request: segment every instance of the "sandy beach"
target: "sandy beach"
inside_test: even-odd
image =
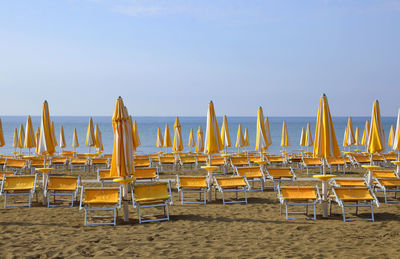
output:
[[[0,208],[1,257],[37,257],[44,258],[67,257],[138,257],[219,258],[228,258],[303,257],[329,258],[338,257],[360,257],[365,258],[380,257],[395,257],[400,250],[397,243],[400,233],[400,223],[399,218],[400,204],[382,204],[380,208],[374,207],[376,222],[357,221],[353,222],[343,222],[341,214],[333,215],[326,219],[322,219],[322,205],[317,206],[318,219],[314,221],[301,218],[287,221],[279,212],[280,204],[272,188],[271,182],[267,182],[266,190],[262,192],[249,192],[248,205],[222,205],[222,201],[218,200],[206,205],[180,205],[174,183],[173,199],[175,204],[170,207],[170,221],[138,224],[137,209],[129,208],[129,223],[124,223],[120,209],[117,226],[84,226],[84,212],[77,206],[70,208],[63,207],[47,208],[36,202],[32,208]],[[84,179],[94,179],[94,172],[81,173]],[[167,179],[173,177],[173,173],[164,173],[161,178]],[[317,182],[298,182],[299,185],[321,184]],[[204,172],[183,172],[186,175],[198,175]],[[295,173],[301,177],[307,176],[299,170]],[[340,208],[335,205],[333,212],[340,213]],[[361,209],[359,214],[368,213],[368,209]],[[0,201],[3,207],[4,198],[0,197]],[[350,176],[362,176],[354,173]]]

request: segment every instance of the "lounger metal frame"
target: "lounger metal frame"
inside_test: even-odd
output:
[[[53,200],[54,204],[57,200],[56,199],[56,196],[71,196],[71,205],[66,207],[73,207],[74,203],[74,199],[76,199],[77,195],[79,190],[80,176],[77,177],[77,186],[76,190],[69,193],[58,192],[55,190],[48,190],[48,182],[50,177],[51,179],[51,176],[50,176],[46,178],[44,193],[45,197],[47,197],[47,207],[64,207],[61,205],[51,204],[51,196],[53,196]],[[59,201],[68,201],[66,200],[58,200]]]
[[[209,184],[209,179],[207,175],[206,177],[207,187],[205,187],[202,191],[201,189],[197,190],[185,190],[183,186],[182,188],[180,185],[180,182],[179,175],[175,175],[177,176],[177,184],[176,182],[178,193],[181,192],[181,203],[182,205],[187,204],[203,204],[205,205],[207,201],[207,191],[210,189]],[[184,201],[184,193],[199,193],[199,200],[201,201]],[[203,201],[200,200],[202,200],[201,198],[203,192]]]
[[[218,191],[222,193],[222,198],[224,206],[226,204],[243,203],[247,204],[248,203],[247,198],[247,191],[251,190],[249,189],[251,188],[247,179],[246,176],[243,176],[246,186],[233,189],[225,189],[219,185],[216,177],[214,175],[214,179],[215,187]],[[232,201],[226,201],[225,198],[225,193],[235,193],[236,195],[236,200]],[[244,192],[244,199],[242,200],[238,200],[238,193],[240,192]],[[215,198],[217,201],[217,191],[215,191]]]
[[[35,193],[37,177],[37,173],[36,175],[35,173],[34,178],[35,176],[33,188],[28,192],[23,192],[9,193],[5,190],[4,189],[5,176],[3,174],[3,180],[1,184],[1,194],[4,194],[4,208],[11,207],[31,207],[31,203],[32,197]],[[7,205],[7,196],[24,196],[27,195],[28,197],[28,203],[26,204],[17,204]]]
[[[260,171],[262,176],[259,178],[254,178],[250,179],[246,177],[247,180],[249,184],[252,183],[252,185],[250,189],[247,191],[259,191],[263,192],[264,190],[264,184],[266,180],[266,177],[264,173],[263,166],[259,166]],[[260,188],[254,188],[254,183],[256,182],[260,182]],[[240,167],[234,167],[235,174],[239,176],[238,168],[242,168]],[[244,168],[249,168],[247,167],[241,167]],[[255,165],[254,167],[256,167]]]
[[[273,176],[269,174],[268,168],[266,168],[267,178],[272,180],[273,182],[273,188],[275,193],[277,190],[277,186],[279,186],[280,185],[282,181],[290,181],[292,186],[294,181],[297,177],[292,167],[288,167],[288,168],[292,174],[292,177],[289,178],[285,177],[273,177]],[[278,184],[275,183],[278,182]]]
[[[394,179],[386,178],[378,179],[380,178],[375,178],[373,179],[377,182],[376,183],[374,190],[377,192],[380,191],[384,193],[384,197],[385,203],[400,203],[400,200],[398,200],[392,201],[387,199],[387,195],[389,192],[393,192],[394,194],[394,198],[397,199],[397,192],[400,192],[400,186],[395,186],[391,188],[382,184],[380,180],[400,180],[397,178],[392,178]]]

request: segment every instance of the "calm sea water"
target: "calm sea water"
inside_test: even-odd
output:
[[[272,141],[273,142],[269,149],[270,153],[279,153],[282,148],[280,147],[282,126],[282,122],[285,120],[287,124],[288,133],[291,146],[286,149],[289,151],[295,151],[301,149],[299,145],[302,127],[306,128],[306,124],[310,122],[313,138],[314,137],[316,117],[269,117]],[[143,153],[152,153],[160,150],[156,147],[156,141],[157,129],[159,126],[164,134],[165,125],[169,124],[171,136],[171,140],[173,140],[173,125],[176,117],[134,117],[138,125],[139,135],[142,145],[138,148],[138,152]],[[85,146],[85,140],[89,117],[52,116],[51,119],[54,121],[57,140],[59,143],[59,138],[60,126],[63,126],[67,145],[66,150],[71,150],[73,129],[77,129],[78,137],[80,146],[77,151],[83,153],[88,152],[88,147]],[[228,117],[228,123],[232,146],[227,150],[232,152],[237,150],[235,147],[238,124],[242,124],[243,134],[244,128],[248,128],[250,147],[245,149],[254,151],[256,134],[256,117]],[[2,116],[2,120],[4,136],[6,143],[4,147],[0,148],[0,153],[5,154],[10,154],[13,150],[12,145],[13,133],[15,128],[19,129],[20,124],[26,125],[26,117],[22,116]],[[98,124],[102,133],[103,144],[105,153],[111,153],[113,145],[113,134],[111,117],[93,117],[94,124]],[[185,150],[191,150],[187,146],[190,129],[193,128],[195,135],[199,126],[202,126],[205,134],[206,121],[206,117],[180,117]],[[342,148],[343,139],[345,128],[347,124],[347,117],[335,117],[333,120],[336,134],[339,145]],[[382,121],[385,131],[386,145],[391,125],[395,125],[396,121],[396,117],[382,117]],[[370,119],[370,117],[352,117],[354,132],[356,127],[359,127],[361,135],[364,129],[365,121]],[[33,116],[32,119],[34,130],[40,125],[40,116]],[[222,118],[218,116],[218,122],[221,128],[222,122]],[[28,153],[27,149],[21,152]],[[59,146],[56,151],[60,151]]]

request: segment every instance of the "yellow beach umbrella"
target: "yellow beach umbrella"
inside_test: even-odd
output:
[[[238,129],[236,143],[235,147],[237,147],[240,151],[240,148],[245,146],[245,142],[242,130],[242,128],[241,124],[238,125]]]
[[[394,139],[392,147],[392,149],[399,152],[400,150],[400,109],[399,107],[397,121],[396,126],[396,130],[394,135]]]
[[[269,119],[267,116],[264,121],[265,130],[266,134],[266,139],[269,147],[272,143],[271,132],[270,133]]]
[[[174,137],[173,146],[172,150],[176,152],[181,151],[183,150],[182,137],[181,129],[181,125],[177,116],[174,125]]]
[[[15,128],[13,138],[13,145],[12,145],[14,149],[18,148],[18,132],[17,128]]]
[[[301,131],[300,142],[300,146],[305,146],[305,139],[306,141],[305,131],[303,127]]]
[[[38,127],[35,133],[35,138],[36,144],[35,153],[38,154],[39,154],[39,146],[40,132],[40,128]]]
[[[193,130],[192,127],[189,134],[188,147],[195,147],[196,143],[195,143]]]
[[[391,127],[388,140],[388,146],[392,147],[393,146],[394,138],[394,127],[392,124]]]
[[[88,148],[89,146],[89,154],[90,152],[90,148],[95,146],[95,140],[94,131],[94,127],[92,118],[90,118],[89,121],[87,131],[86,140],[85,144]]]
[[[166,123],[164,135],[163,147],[172,147],[171,137],[170,136],[169,125],[167,124]]]
[[[249,146],[250,146],[248,134],[248,130],[249,129],[245,128],[244,135],[244,142],[246,147]]]
[[[74,128],[72,140],[72,146],[76,152],[76,148],[80,147],[79,146],[79,144],[77,132],[76,128]]]
[[[285,121],[283,121],[282,130],[281,147],[287,148],[286,147],[290,146],[289,136],[288,135],[287,126]]]
[[[59,147],[62,149],[64,149],[66,146],[64,131],[63,126],[61,126],[60,129],[59,143]]]
[[[134,142],[134,146],[135,144],[134,149],[137,150],[135,149],[141,145],[141,141],[140,140],[138,130],[137,123],[135,120],[133,123],[132,134],[133,132]]]
[[[310,125],[310,123],[307,123],[306,133],[305,146],[308,147],[312,146],[313,145],[313,141]]]
[[[55,145],[52,130],[50,115],[47,101],[46,100],[43,104],[42,114],[40,128],[40,133],[38,154],[47,155],[51,155],[55,153]]]
[[[55,147],[58,145],[56,137],[55,130],[54,122],[52,122],[51,125],[52,130],[52,134],[54,146]]]
[[[210,159],[212,154],[219,153],[223,148],[222,142],[220,138],[220,133],[215,113],[214,106],[212,101],[211,100],[208,106],[207,118],[207,122],[204,149],[204,153],[209,155]]]
[[[157,130],[157,134],[156,147],[158,148],[162,148],[163,146],[163,139],[162,135],[161,130],[159,127]]]
[[[25,131],[23,126],[21,123],[19,131],[18,145],[18,149],[19,147],[21,151],[22,148],[24,148],[25,136]]]
[[[361,145],[361,140],[362,140],[360,135],[359,128],[360,127],[356,127],[355,134],[355,141],[354,145],[359,146]]]
[[[350,116],[348,119],[348,123],[346,128],[344,136],[343,145],[345,147],[349,147],[355,143],[354,130],[353,132],[352,120]]]
[[[135,135],[136,133],[135,132],[133,120],[131,116],[130,117],[129,115],[126,123],[127,125],[130,129],[131,134],[130,138],[132,142],[132,147],[134,153],[139,145],[136,142]]]
[[[373,105],[373,108],[371,118],[371,124],[369,134],[368,147],[368,151],[371,155],[371,163],[372,161],[372,154],[375,153],[380,153],[384,151],[385,150],[384,141],[384,134],[382,125],[381,120],[379,104],[380,103],[376,100]]]
[[[365,127],[363,133],[362,139],[361,141],[361,145],[366,146],[366,148],[368,144],[369,134],[370,126],[369,121],[368,119],[365,123]]]
[[[29,117],[28,115],[27,119],[25,136],[24,147],[27,148],[28,148],[28,153],[30,156],[30,149],[36,147],[35,132],[34,132],[32,123],[30,115]]]
[[[0,120],[0,147],[3,147],[5,144],[3,130],[1,119]]]
[[[226,149],[231,146],[231,142],[230,138],[229,133],[228,123],[226,115],[223,117],[223,121],[221,129],[221,135],[222,145],[226,153]]]
[[[269,145],[268,141],[266,137],[266,133],[265,128],[264,119],[262,107],[259,107],[257,115],[256,137],[256,141],[255,150],[260,152],[264,150],[267,150]]]
[[[102,139],[101,132],[99,127],[96,123],[95,128],[94,136],[95,138],[95,147],[97,151],[98,152],[102,152],[104,149]]]
[[[202,152],[204,149],[203,141],[204,141],[203,131],[201,125],[200,125],[198,129],[197,134],[196,146],[195,148],[196,152]]]

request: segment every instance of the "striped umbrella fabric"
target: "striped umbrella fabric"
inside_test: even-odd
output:
[[[301,130],[300,142],[300,146],[305,146],[305,139],[306,141],[305,131],[303,127]]]
[[[39,146],[40,132],[40,128],[38,127],[35,133],[36,146],[35,153],[38,154],[39,154]]]
[[[257,115],[256,137],[256,141],[255,150],[260,152],[264,150],[267,150],[269,145],[266,135],[264,120],[263,111],[262,107],[259,107]]]
[[[208,106],[207,119],[206,130],[204,148],[204,153],[207,154],[211,155],[212,154],[219,153],[223,148],[222,142],[220,138],[220,134],[216,116],[215,114],[214,105],[212,101],[210,101]]]
[[[157,132],[156,147],[158,148],[162,148],[163,146],[163,139],[161,131],[160,127],[159,129],[158,127]]]
[[[174,125],[174,137],[173,146],[172,150],[176,152],[181,151],[183,150],[182,135],[181,129],[181,125],[178,117],[177,116]]]
[[[225,149],[228,147],[231,147],[231,142],[230,138],[228,124],[227,117],[226,114],[223,118],[223,121],[221,129],[221,136],[222,144]]]
[[[132,131],[134,139],[134,145],[135,145],[134,147],[135,151],[141,144],[141,142],[139,136],[138,128],[136,120],[133,123],[133,127]]]
[[[391,125],[390,131],[388,139],[388,146],[391,147],[393,146],[394,140],[394,127],[395,126]]]
[[[188,142],[188,147],[195,147],[196,143],[195,144],[193,129],[191,128],[190,130]]]
[[[369,133],[368,148],[368,152],[371,154],[384,152],[385,149],[384,142],[385,139],[382,125],[381,120],[379,104],[378,100],[376,100],[373,105],[372,113],[371,118],[371,124]]]
[[[351,117],[348,118],[348,123],[346,128],[344,136],[343,145],[344,147],[348,147],[354,144],[355,144],[355,140]]]
[[[361,144],[361,145],[366,146],[367,146],[369,138],[369,134],[370,126],[369,120],[368,119],[365,123],[365,127],[363,133]]]
[[[359,128],[360,127],[356,127],[355,134],[355,141],[354,145],[359,146],[361,145],[361,140],[362,140],[360,135]]]
[[[398,114],[396,125],[396,131],[395,131],[393,143],[392,148],[394,150],[400,151],[400,109],[399,107]]]
[[[66,147],[66,143],[65,138],[63,126],[60,127],[60,128],[59,145],[60,148],[63,149]]]
[[[74,128],[73,134],[73,138],[72,147],[75,148],[79,147],[79,144],[77,132],[76,128]]]
[[[3,147],[5,144],[3,131],[2,122],[0,118],[0,147]]]
[[[40,132],[39,145],[38,154],[43,154],[47,155],[47,154],[51,155],[55,153],[55,145],[52,130],[50,115],[47,101],[46,100],[43,104],[42,114],[41,119]]]
[[[92,117],[91,119],[90,117],[87,130],[86,139],[85,145],[89,147],[94,147],[95,145],[94,128]]]
[[[29,149],[32,148],[36,147],[36,144],[35,133],[33,129],[32,121],[31,120],[31,116],[28,116],[27,119],[26,125],[25,136],[24,147]]]
[[[307,123],[306,132],[305,146],[308,147],[312,146],[313,144],[313,140],[311,130],[310,123]]]
[[[269,123],[269,119],[267,116],[264,121],[265,130],[266,134],[266,139],[269,147],[272,143],[271,133]]]
[[[287,129],[287,125],[285,121],[283,121],[282,130],[281,147],[286,147],[290,146],[290,143]]]
[[[23,126],[21,123],[19,131],[18,145],[18,148],[22,149],[23,147],[24,149],[25,135],[25,131]]]
[[[167,123],[165,127],[164,138],[163,147],[172,147],[171,137],[170,136],[169,126]]]
[[[197,137],[196,146],[195,148],[196,152],[202,152],[204,149],[204,144],[203,146],[204,141],[204,137],[203,132],[201,125],[200,125],[197,132]]]
[[[101,132],[99,127],[97,123],[95,126],[94,136],[95,138],[95,148],[96,148],[98,152],[100,152],[104,150],[102,139]]]
[[[243,135],[242,128],[241,124],[238,125],[238,129],[236,143],[235,147],[240,148],[245,146],[244,136]]]

